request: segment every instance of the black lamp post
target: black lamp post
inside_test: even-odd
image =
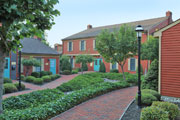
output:
[[[21,88],[21,50],[19,50],[19,72],[18,70],[19,74],[19,87],[18,89],[20,92]]]
[[[140,72],[141,72],[140,62],[141,50],[140,52],[141,46],[141,41],[142,33],[144,30],[142,26],[140,25],[139,24],[136,28],[137,35],[138,41],[138,105],[140,109],[141,105],[141,76]]]

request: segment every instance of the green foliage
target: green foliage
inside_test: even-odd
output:
[[[61,73],[64,75],[70,75],[72,73],[68,70],[65,70]]]
[[[64,92],[73,91],[73,90],[77,90],[88,87],[89,86],[94,84],[103,82],[104,80],[102,78],[98,77],[91,76],[91,74],[82,74],[84,75],[80,75],[71,80],[71,81],[64,83],[58,87],[56,88]]]
[[[42,78],[44,82],[50,82],[51,81],[51,77],[49,76],[43,76]]]
[[[56,75],[50,75],[52,81],[56,79]]]
[[[84,71],[88,71],[88,67],[86,63],[82,63],[82,70]]]
[[[31,76],[33,76],[37,78],[41,77],[40,76],[40,73],[38,72],[33,72],[32,71]]]
[[[153,101],[157,101],[157,98],[151,94],[149,93],[143,93],[142,91],[141,98],[141,104],[145,106],[150,106],[151,105]],[[138,94],[136,94],[136,101],[138,101]]]
[[[56,74],[54,75],[56,79],[57,79],[61,77],[59,74]]]
[[[179,113],[179,109],[178,106],[172,103],[166,102],[162,102],[156,101],[158,102],[153,102],[152,106],[160,108],[167,112],[168,112],[168,116],[170,120],[174,120]]]
[[[32,76],[28,76],[28,78],[27,76],[25,81],[28,82],[33,82],[36,78]]]
[[[72,71],[72,67],[69,61],[70,58],[68,56],[62,55],[60,58],[60,69],[61,71],[68,70],[71,72]]]
[[[4,78],[4,83],[12,83],[12,80],[8,78]]]
[[[22,82],[21,84],[21,90],[25,90],[26,87],[25,86]],[[14,84],[18,90],[19,87],[19,82],[15,82]]]
[[[134,85],[137,85],[138,83],[138,76],[135,74],[128,74],[126,75],[127,79],[126,77],[128,83],[130,83]]]
[[[150,89],[158,91],[158,61],[156,60],[154,60],[151,64],[150,68],[146,76],[142,82],[142,88],[145,89]]]
[[[105,73],[106,72],[106,68],[104,63],[102,62],[101,61],[99,72]]]
[[[41,71],[40,74],[41,77],[49,75],[47,71]]]
[[[5,93],[11,93],[19,91],[18,90],[14,84],[12,83],[5,83],[4,86]]]
[[[42,85],[44,81],[43,80],[42,78],[37,78],[33,80],[34,85],[35,84]]]
[[[148,42],[143,43],[142,47],[142,51],[141,56],[142,54],[142,59],[147,60],[151,60],[152,61],[156,59],[158,60],[159,58],[159,39],[157,38],[153,38],[155,37],[151,36],[150,35],[149,40],[146,41]]]
[[[31,57],[28,59],[24,59],[22,60],[22,64],[25,66],[34,66],[39,67],[40,66],[40,62],[37,60]]]
[[[147,93],[151,94],[157,98],[157,100],[160,100],[161,98],[161,96],[157,91],[149,89],[144,89],[143,88],[142,93]]]
[[[114,32],[113,32],[106,30],[102,31],[96,38],[96,48],[101,55],[102,55],[106,62],[116,63],[116,62],[121,66],[122,72],[124,72],[123,67],[127,59],[128,58],[133,56],[136,55],[137,51],[137,42],[136,33],[134,29],[132,28],[135,28],[130,26],[124,25],[122,25],[119,30],[115,29],[114,28]],[[125,81],[125,74],[123,77]]]
[[[112,80],[122,80],[123,79],[123,75],[121,73],[117,73],[113,72],[111,73],[107,73],[101,74],[102,78],[106,78]]]
[[[168,112],[167,112],[162,109],[158,107],[152,106],[154,107],[150,106],[152,107],[147,107],[142,109],[140,120],[169,120],[168,116]]]
[[[3,120],[9,119],[12,120],[20,120],[18,119],[25,120],[29,120],[36,119],[45,120],[56,115],[68,110],[69,109],[83,102],[95,97],[111,91],[114,90],[124,88],[130,86],[125,82],[121,82],[123,83],[99,83],[93,86],[90,86],[84,89],[79,90],[67,95],[63,96],[64,97],[59,96],[57,99],[50,96],[49,95],[54,95],[53,93],[49,94],[49,92],[47,97],[40,92],[41,93],[36,96],[35,95],[27,96],[24,100],[28,102],[27,104],[21,104],[25,102],[20,100],[22,100],[22,96],[21,98],[18,98],[19,96],[13,98],[12,97],[8,104],[7,102],[6,105],[12,110],[8,110],[4,112],[4,113],[0,115],[0,119]],[[15,101],[17,101],[16,100],[20,102],[14,102],[17,104],[10,104]],[[17,110],[17,108],[21,109],[23,110]],[[50,99],[50,101],[47,101],[47,99]],[[43,90],[44,92],[42,93],[47,93]],[[26,108],[27,109],[22,109],[22,108]],[[30,94],[26,94],[24,95],[28,95]],[[42,100],[43,102],[39,101]],[[45,100],[46,102],[43,101]]]
[[[119,70],[117,69],[112,69],[111,68],[110,73],[119,73]]]
[[[21,75],[21,80],[24,81],[25,81],[25,76],[23,75]]]
[[[144,72],[143,69],[142,65],[140,64],[141,69],[140,73],[141,73],[142,76]],[[138,68],[137,66],[136,73],[137,75],[138,73]]]
[[[54,100],[56,100],[60,97],[64,95],[62,92],[56,89],[44,89],[46,90],[41,90],[32,92],[30,93],[17,96],[13,96],[5,99],[3,102],[3,108],[6,110],[15,110],[22,109],[22,110],[26,108],[36,107],[43,104],[50,102]]]
[[[77,70],[72,70],[72,74],[78,74],[78,70],[76,69]]]

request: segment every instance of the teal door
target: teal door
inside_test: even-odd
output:
[[[102,61],[102,59],[100,57],[99,59],[95,59],[94,62],[94,71],[99,71],[100,65]]]
[[[6,57],[5,60],[5,65],[4,74],[4,78],[10,78],[10,58]]]
[[[52,72],[52,74],[56,74],[56,59],[50,59],[50,72]]]

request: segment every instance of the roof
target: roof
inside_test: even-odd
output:
[[[180,23],[180,18],[178,19],[167,26],[166,26],[162,28],[156,32],[154,34],[155,37],[161,36],[161,33],[166,30]]]
[[[63,39],[61,40],[70,40],[84,38],[92,37],[96,37],[103,29],[107,29],[111,32],[112,31],[114,31],[114,29],[118,29],[124,24],[125,24],[136,27],[136,26],[140,24],[141,25],[143,26],[144,30],[149,30],[153,27],[159,24],[163,21],[169,18],[167,17],[159,17],[161,18],[156,18],[144,20],[132,22],[118,24],[105,26],[100,27],[96,27],[89,29],[87,29],[83,31],[76,34],[70,36]]]
[[[30,54],[39,54],[54,55],[59,55],[59,53],[50,47],[41,42],[40,40],[32,38],[23,38],[25,39],[21,40],[21,45],[22,43],[23,47],[21,51],[23,52],[21,53]]]

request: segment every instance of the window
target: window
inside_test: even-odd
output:
[[[116,69],[117,68],[116,65],[118,64],[114,63],[116,64],[112,64],[112,69]]]
[[[85,49],[85,41],[83,39],[81,42],[81,51],[84,51]]]
[[[96,50],[96,40],[93,40],[93,49]]]
[[[86,50],[86,41],[85,40],[81,40],[79,43],[79,50],[82,51]]]
[[[41,70],[41,67],[35,67],[35,71],[38,72],[42,71]],[[41,63],[41,58],[36,58],[40,63]]]
[[[69,41],[68,50],[68,51],[72,51],[73,49],[73,45],[72,44],[74,43],[70,42]]]
[[[5,64],[5,69],[8,69],[8,59],[6,59]]]
[[[70,62],[73,69],[74,67],[74,62],[73,58],[70,58]]]
[[[135,68],[136,64],[136,59],[135,58],[131,58],[130,61],[130,71],[135,71],[136,70],[136,66]]]

